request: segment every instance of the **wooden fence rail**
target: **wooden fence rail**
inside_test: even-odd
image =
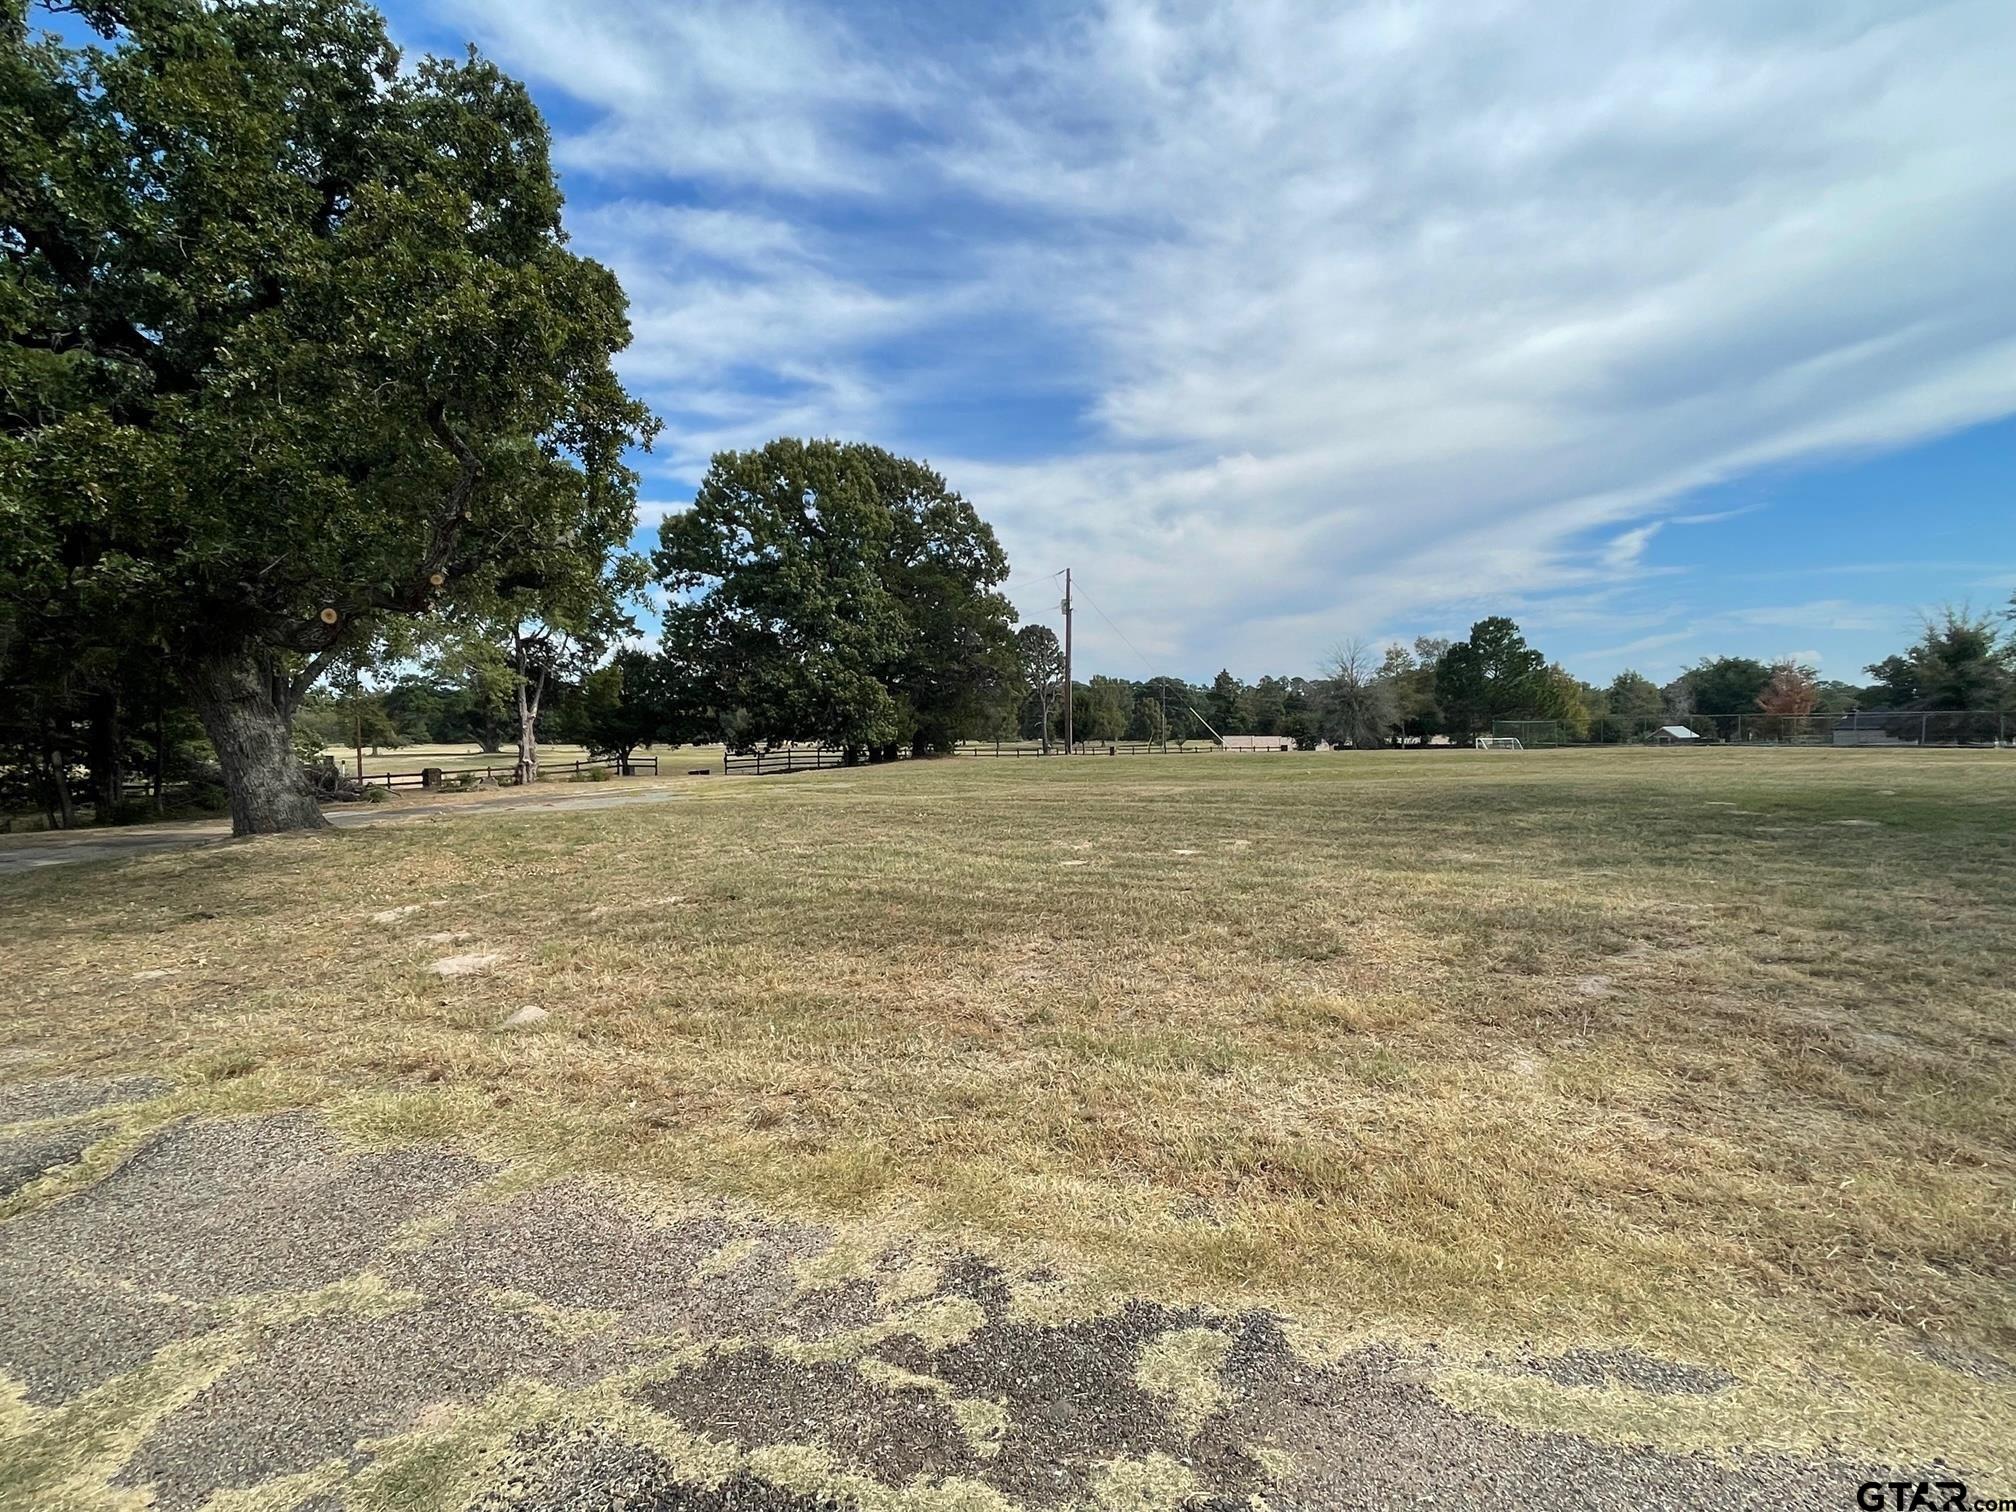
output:
[[[791,747],[780,750],[740,753],[723,752],[723,775],[766,775],[834,768],[844,765],[844,752],[836,748],[808,748]]]
[[[1218,748],[1209,743],[1164,745],[1157,742],[1131,741],[1079,741],[1075,754],[1082,756],[1116,756],[1202,754],[1214,751]],[[1060,756],[1066,754],[1061,743],[1054,743],[1047,753],[1040,746],[1016,742],[967,742],[955,748],[955,755],[990,758]]]
[[[432,776],[442,785],[467,778],[488,779],[502,783],[516,782],[516,764],[505,766],[431,768],[414,772],[368,773],[361,780],[361,785],[385,787],[389,790],[428,788]],[[617,776],[659,775],[659,758],[632,756],[628,761],[612,756],[552,764],[542,763],[539,770],[541,779],[579,775],[592,770],[608,771]]]

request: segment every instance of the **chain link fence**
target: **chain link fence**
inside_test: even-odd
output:
[[[1938,710],[1874,710],[1868,711],[1798,715],[1747,714],[1625,719],[1606,716],[1593,717],[1584,730],[1563,720],[1507,719],[1493,721],[1493,736],[1518,738],[1527,749],[1567,746],[1643,744],[1672,745],[1710,744],[1751,746],[2008,748],[2016,744],[2016,713]]]

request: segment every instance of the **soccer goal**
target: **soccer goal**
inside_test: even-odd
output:
[[[1513,737],[1489,736],[1478,736],[1474,747],[1480,751],[1523,751],[1524,747],[1520,739]]]

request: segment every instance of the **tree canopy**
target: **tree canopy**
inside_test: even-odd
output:
[[[12,16],[0,39],[0,92],[10,101],[0,163],[0,600],[27,636],[82,647],[158,646],[202,717],[221,762],[239,832],[320,824],[289,752],[288,722],[313,679],[333,661],[365,654],[401,620],[536,587],[612,552],[632,528],[635,483],[622,458],[654,425],[615,378],[610,359],[629,339],[624,296],[609,271],[567,249],[544,124],[524,88],[476,55],[403,67],[377,12],[355,0],[154,0],[72,6],[103,42],[75,47]]]
[[[673,599],[665,614],[666,640],[712,671],[717,709],[735,712],[743,740],[820,740],[860,753],[947,748],[994,701],[1010,695],[1020,685],[1013,610],[999,590],[1009,568],[990,527],[928,466],[857,443],[779,439],[759,450],[717,454],[690,508],[666,517],[653,563]]]
[[[1547,665],[1544,655],[1528,645],[1516,624],[1506,617],[1494,616],[1475,622],[1467,639],[1448,646],[1436,664],[1435,695],[1445,720],[1455,729],[1466,734],[1488,732],[1494,719],[1531,714],[1542,692]]]
[[[1759,697],[1771,682],[1772,668],[1754,659],[1739,657],[1720,657],[1702,661],[1687,669],[1685,675],[1691,694],[1692,712],[1707,716],[1729,716],[1757,712]]]

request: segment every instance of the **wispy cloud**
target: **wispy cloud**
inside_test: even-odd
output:
[[[633,296],[639,340],[625,367],[672,419],[661,498],[715,446],[755,443],[778,431],[867,435],[928,451],[1001,527],[1027,608],[1048,606],[1047,571],[1072,561],[1142,649],[1177,666],[1307,667],[1327,644],[1418,620],[1645,581],[1666,523],[1711,527],[1746,511],[1689,508],[1689,492],[1778,464],[1898,445],[2016,411],[2016,176],[2001,145],[2016,139],[2016,10],[2001,0],[1772,6],[1737,0],[1521,4],[1132,0],[989,15],[985,37],[961,36],[933,7],[438,0],[506,64],[574,102],[559,159],[593,193],[569,216],[582,245],[617,266]],[[987,408],[1037,378],[1061,388],[1076,423],[1031,436]],[[1095,622],[1084,627],[1091,655],[1132,660]],[[973,419],[941,419],[952,392]]]

